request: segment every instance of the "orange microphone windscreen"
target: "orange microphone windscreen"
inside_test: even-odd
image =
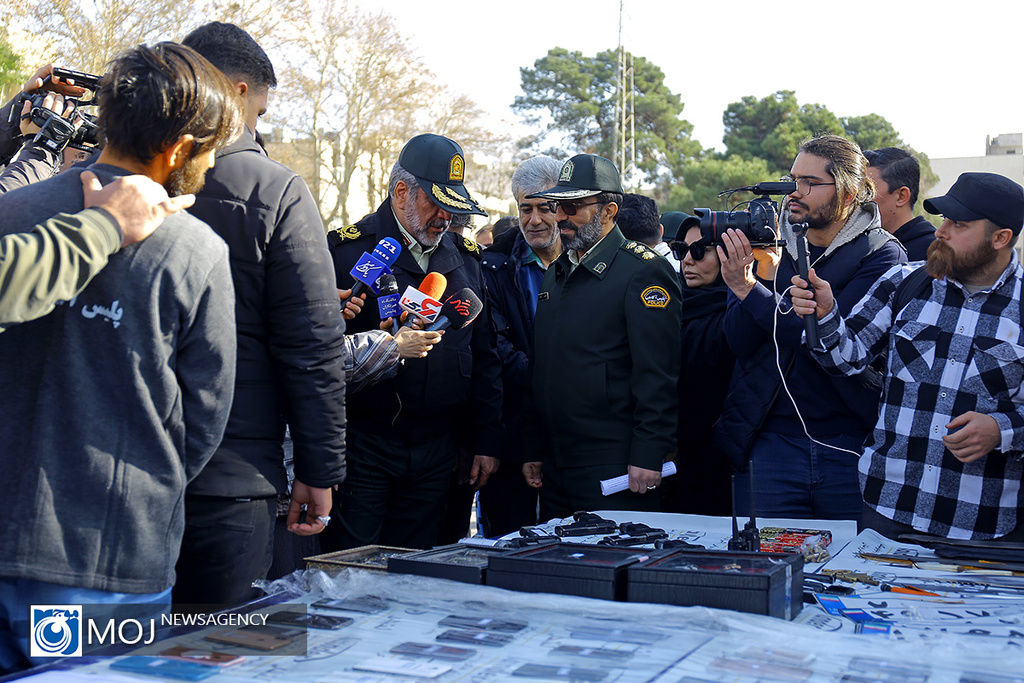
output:
[[[445,276],[436,272],[432,272],[427,274],[419,287],[419,291],[436,300],[441,301],[447,286],[447,281]]]

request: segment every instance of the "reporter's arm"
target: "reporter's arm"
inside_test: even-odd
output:
[[[74,214],[60,214],[24,233],[9,234],[0,239],[0,326],[32,320],[49,313],[58,303],[75,297],[106,264],[109,257],[121,247],[121,233],[113,216],[104,209],[94,208]]]

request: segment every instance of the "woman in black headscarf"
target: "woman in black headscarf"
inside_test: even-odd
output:
[[[666,512],[723,515],[731,514],[730,470],[726,459],[714,450],[712,444],[713,427],[722,410],[735,360],[725,341],[722,328],[728,290],[721,277],[719,259],[709,239],[702,236],[696,219],[682,212],[667,212],[661,217],[666,236],[675,234],[675,240],[670,243],[676,257],[681,261],[682,291],[682,322],[681,367],[678,387],[679,401],[677,476],[666,478],[663,505]]]

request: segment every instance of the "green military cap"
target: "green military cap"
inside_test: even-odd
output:
[[[461,147],[454,141],[446,137],[434,134],[421,134],[409,140],[402,149],[398,161],[399,165],[414,176],[423,190],[437,206],[452,214],[470,214],[487,215],[470,196],[463,183],[465,170],[465,158]]]
[[[559,200],[578,199],[596,195],[602,192],[624,193],[618,171],[612,161],[601,156],[590,154],[581,154],[573,157],[564,163],[561,169],[557,186],[529,195],[525,198],[541,198]]]

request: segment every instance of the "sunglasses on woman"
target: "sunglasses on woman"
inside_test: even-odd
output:
[[[670,241],[669,244],[671,250],[676,259],[683,261],[688,251],[694,261],[701,261],[705,256],[710,246],[712,246],[706,239],[702,239],[688,245],[685,241],[677,240]]]

